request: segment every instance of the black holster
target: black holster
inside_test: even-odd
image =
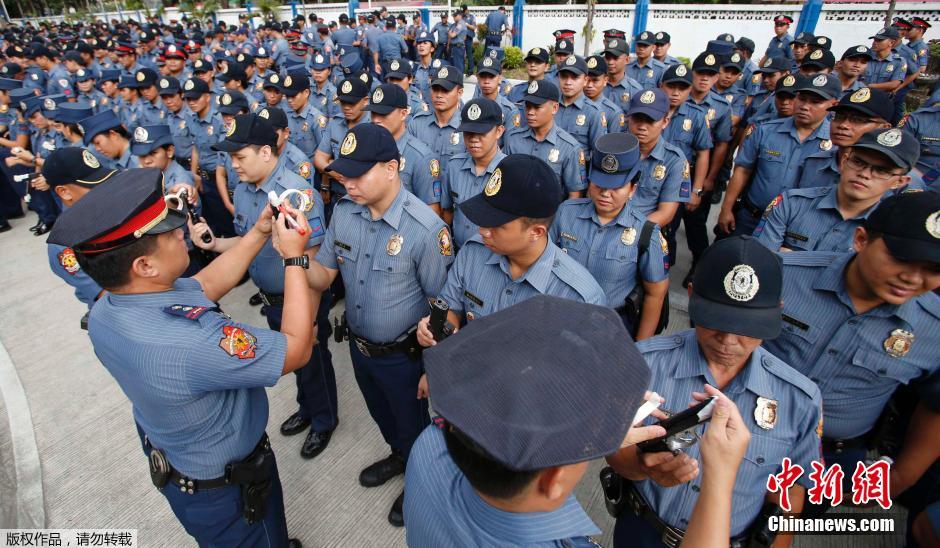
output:
[[[225,472],[225,478],[228,483],[238,485],[241,491],[243,508],[243,517],[249,526],[265,518],[267,508],[267,504],[272,488],[273,453],[270,447],[266,442],[244,460],[226,465]]]
[[[609,514],[615,519],[619,517],[623,510],[626,504],[626,499],[624,489],[624,478],[614,471],[612,467],[606,466],[600,472],[599,477],[604,495],[605,505]]]

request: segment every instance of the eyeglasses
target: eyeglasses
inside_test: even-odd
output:
[[[885,181],[893,177],[902,175],[903,174],[894,172],[892,168],[874,165],[854,155],[849,154],[846,159],[847,165],[854,170],[860,172],[868,168],[873,178]]]
[[[833,122],[844,122],[846,121],[853,125],[861,125],[874,124],[878,123],[878,120],[867,118],[856,114],[841,112],[837,112],[833,118]]]
[[[775,27],[781,27],[788,26],[788,23],[775,23]]]

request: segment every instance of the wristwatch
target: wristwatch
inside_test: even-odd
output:
[[[692,190],[693,193],[698,196],[701,197],[705,191],[704,192],[704,188],[698,188]]]
[[[309,256],[305,255],[300,255],[302,256],[283,259],[283,264],[285,267],[290,266],[300,266],[305,269],[309,269]]]

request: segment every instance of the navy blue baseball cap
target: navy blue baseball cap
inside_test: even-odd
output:
[[[20,102],[20,109],[23,113],[24,118],[28,120],[32,115],[42,110],[43,104],[44,96],[30,96]]]
[[[189,78],[183,85],[183,90],[182,95],[184,99],[196,99],[205,94],[209,94],[211,91],[207,83],[199,78]]]
[[[104,181],[117,171],[103,167],[97,157],[89,151],[80,147],[65,147],[56,149],[46,159],[42,168],[42,173],[48,184],[53,187],[68,184],[74,184],[88,188],[93,188]]]
[[[511,154],[502,159],[484,186],[483,192],[463,202],[458,206],[471,222],[482,227],[499,227],[520,217],[539,218],[552,217],[563,200],[563,192],[558,177],[549,165],[537,157],[524,154]]]
[[[484,56],[480,61],[477,72],[479,74],[486,74],[494,76],[502,74],[502,68],[501,64],[498,60],[488,56]]]
[[[634,45],[647,45],[647,46],[655,44],[655,36],[653,32],[645,31],[635,36],[634,41]]]
[[[430,86],[439,86],[449,91],[458,86],[463,86],[463,72],[450,65],[444,65],[436,69],[432,69],[430,77]]]
[[[275,107],[263,107],[258,113],[258,117],[268,120],[273,127],[277,129],[284,129],[289,127],[287,116],[281,108]]]
[[[877,31],[875,35],[868,38],[878,40],[891,39],[899,39],[900,35],[897,29],[893,27],[889,26],[888,27],[884,27]]]
[[[667,84],[679,82],[691,86],[692,84],[692,73],[685,64],[678,63],[668,67],[661,77],[661,84]]]
[[[158,82],[158,92],[161,96],[178,94],[181,90],[179,80],[174,77],[168,76],[164,76]]]
[[[657,88],[651,90],[647,90],[641,93],[633,95],[627,115],[631,116],[635,114],[643,114],[655,121],[659,121],[665,117],[669,108],[669,99],[661,89]]]
[[[340,82],[337,88],[337,98],[340,102],[351,103],[357,103],[369,94],[369,85],[361,79],[357,77],[349,77]]]
[[[881,90],[866,87],[862,87],[850,93],[844,94],[837,105],[832,106],[828,110],[835,112],[852,110],[880,118],[886,121],[890,121],[894,113],[894,103],[890,94]]]
[[[720,67],[719,58],[720,54],[708,51],[706,51],[698,55],[692,63],[692,70],[695,72],[710,72],[717,73]]]
[[[136,83],[134,87],[140,88],[144,88],[155,85],[159,77],[158,73],[152,69],[144,68],[137,71],[134,76],[134,80]]]
[[[763,63],[753,72],[763,74],[767,73],[782,72],[786,72],[790,70],[792,63],[790,59],[782,56],[777,56],[775,57],[769,57],[763,61]]]
[[[483,57],[488,57],[494,60],[497,64],[501,66],[505,57],[505,50],[500,47],[488,46],[485,51]]]
[[[388,114],[398,109],[408,109],[408,98],[406,92],[399,86],[395,84],[382,84],[375,89],[371,94],[369,103],[363,109],[383,115]]]
[[[372,123],[360,123],[347,132],[341,144],[339,157],[332,162],[326,167],[326,171],[332,171],[349,178],[357,178],[373,168],[375,164],[388,162],[394,160],[400,161],[400,156],[395,139],[386,128]]]
[[[412,75],[412,67],[409,61],[402,59],[395,59],[383,64],[383,71],[385,78],[403,79]]]
[[[236,81],[247,82],[248,77],[246,73],[244,64],[236,62],[228,62],[225,68],[219,75],[219,79],[223,82]]]
[[[512,470],[532,471],[590,460],[616,452],[622,445],[650,381],[650,370],[614,311],[609,308],[541,294],[469,323],[457,334],[424,351],[424,364],[436,411],[443,417],[448,432],[467,448]]]
[[[567,38],[563,38],[556,41],[555,45],[554,54],[565,54],[569,55],[573,54],[574,49],[574,45],[573,40]]]
[[[478,97],[466,102],[461,111],[461,122],[457,131],[483,134],[487,133],[495,127],[504,123],[502,109],[495,101],[482,97]]]
[[[151,153],[157,148],[164,145],[173,144],[173,140],[169,125],[157,125],[139,126],[134,130],[131,143],[131,153],[137,156],[144,156]]]
[[[276,151],[277,144],[277,134],[275,128],[267,119],[254,114],[240,114],[234,117],[224,139],[210,147],[214,150],[230,153],[238,151],[250,145],[269,146]]]
[[[565,72],[569,72],[578,76],[587,74],[588,70],[584,59],[575,55],[570,55],[558,68],[558,73]]]
[[[58,109],[60,105],[66,103],[68,100],[68,96],[64,94],[56,94],[54,95],[48,95],[43,98],[42,107],[43,115],[51,120],[57,120]]]
[[[66,102],[58,105],[57,109],[56,120],[63,123],[77,124],[82,120],[88,118],[94,114],[92,106],[83,100],[73,103]]]
[[[868,46],[864,45],[859,45],[848,48],[842,55],[841,59],[844,59],[854,57],[866,57],[869,61],[875,58],[875,54]]]
[[[322,70],[327,69],[331,67],[331,62],[329,56],[325,56],[320,53],[318,53],[311,58],[311,64],[310,68],[313,70]]]
[[[434,40],[432,36],[427,31],[422,31],[415,39],[416,44],[424,42],[434,44]]]
[[[243,93],[236,91],[226,91],[218,97],[218,111],[223,114],[234,115],[249,111],[249,102]]]
[[[783,275],[781,258],[750,236],[736,236],[717,241],[702,254],[694,273],[689,308],[690,319],[697,325],[710,329],[763,340],[776,338],[781,330],[782,315],[781,300]]]
[[[707,42],[706,49],[706,53],[710,53],[720,57],[729,55],[733,52],[734,48],[733,42],[729,42],[722,40],[711,40]]]
[[[105,109],[100,112],[80,121],[79,126],[83,133],[83,141],[86,146],[90,145],[95,136],[99,134],[122,126],[120,121],[115,113],[110,109]]]
[[[830,74],[821,73],[810,77],[798,78],[796,92],[811,92],[821,96],[825,99],[839,99],[842,95],[842,86],[838,77]]]
[[[60,215],[48,238],[48,242],[73,248],[77,252],[88,254],[104,253],[134,243],[145,235],[156,235],[172,231],[186,224],[186,215],[167,206],[164,196],[164,177],[162,171],[156,168],[135,168],[114,174]]]
[[[829,50],[820,48],[821,49],[816,49],[804,57],[800,65],[800,67],[814,66],[825,69],[833,69],[835,64],[835,59],[833,54]]]
[[[560,93],[557,85],[547,79],[531,81],[528,85],[523,100],[526,103],[530,103],[536,105],[541,105],[548,101],[553,101],[558,102],[560,99]]]
[[[860,137],[857,142],[850,146],[854,149],[862,149],[873,150],[884,155],[897,166],[907,171],[913,170],[920,155],[920,149],[919,140],[911,133],[899,128],[891,128],[889,129],[877,129],[867,132]]]
[[[881,234],[888,249],[892,256],[901,261],[927,261],[940,264],[940,193],[933,191],[925,192],[903,192],[883,200],[865,221],[863,226],[867,229]]]
[[[82,82],[90,80],[94,80],[96,77],[93,71],[83,68],[79,68],[75,73],[75,78],[76,82]]]
[[[358,51],[349,51],[340,57],[340,65],[344,73],[348,74],[356,72],[362,69],[363,65]]]
[[[22,81],[10,78],[0,78],[0,90],[7,91],[18,89],[22,87]]]
[[[121,71],[118,69],[105,69],[101,71],[101,76],[99,80],[102,82],[108,81],[117,82],[120,80],[121,75]]]
[[[804,31],[796,35],[793,40],[793,43],[809,45],[815,41],[815,37],[813,33]]]
[[[592,153],[592,161],[588,180],[599,187],[607,189],[617,189],[634,180],[640,168],[640,158],[639,143],[635,136],[630,133],[618,132],[603,135],[596,140]]]

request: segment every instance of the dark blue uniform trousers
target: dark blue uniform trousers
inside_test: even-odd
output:
[[[613,538],[613,547],[618,548],[630,547],[647,548],[661,548],[665,546],[662,541],[662,535],[648,522],[643,518],[636,516],[630,508],[625,508],[616,520]]]
[[[466,70],[466,57],[467,53],[464,44],[459,45],[452,42],[451,47],[451,64],[459,70],[463,74]]]
[[[275,458],[271,460],[271,490],[264,519],[251,525],[247,524],[242,516],[243,507],[240,487],[236,485],[196,492],[190,495],[169,484],[160,490],[170,505],[172,510],[189,535],[195,539],[200,547],[229,547],[234,546],[283,548],[289,545],[282,488]],[[141,427],[137,424],[137,430],[145,454],[149,458],[150,451],[146,445]]]
[[[328,316],[332,301],[332,295],[328,291],[323,293],[317,313],[318,330],[317,335],[318,344],[314,346],[310,359],[306,365],[294,372],[297,389],[296,399],[302,416],[311,420],[313,430],[320,432],[330,431],[336,426],[338,419],[337,389],[331,353],[328,347],[328,342],[332,335],[332,330]],[[277,331],[281,330],[282,307],[266,306],[264,312],[270,328]]]
[[[203,181],[203,189],[199,192],[202,209],[202,216],[215,235],[221,237],[232,237],[236,236],[234,225],[234,219],[232,215],[225,206],[215,187],[215,179],[209,182]],[[210,172],[210,176],[214,176],[214,172]]]
[[[34,172],[33,168],[18,165],[11,168],[6,166],[4,159],[10,156],[9,149],[3,147],[0,151],[0,170],[17,195],[24,196],[28,194],[30,197],[29,208],[36,212],[40,220],[48,224],[54,223],[60,213],[60,209],[52,195],[52,191],[42,191],[31,188],[26,182],[15,184],[13,176]],[[17,200],[16,207],[4,206],[5,214],[15,216],[17,210],[22,211]]]
[[[430,422],[427,399],[417,399],[417,385],[424,368],[420,360],[412,360],[403,352],[377,358],[363,356],[351,338],[350,343],[350,351],[355,377],[373,419],[377,424],[386,442],[407,461],[410,450],[417,437]]]

